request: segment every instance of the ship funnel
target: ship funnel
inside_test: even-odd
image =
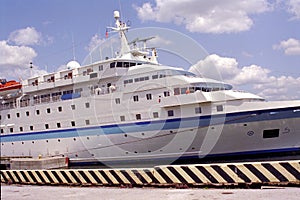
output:
[[[120,14],[119,11],[114,11],[114,17],[116,20],[120,18]]]

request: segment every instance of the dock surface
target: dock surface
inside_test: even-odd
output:
[[[268,199],[277,200],[287,199],[292,200],[298,200],[300,195],[300,188],[288,187],[267,187],[263,189],[208,189],[199,188],[187,189],[161,188],[124,188],[102,187],[73,187],[51,186],[12,185],[5,185],[1,184],[1,200],[12,200],[16,199],[21,200],[38,200],[42,199],[46,200],[55,199],[70,199],[74,200],[85,199],[94,200],[103,199],[110,200],[108,199],[119,200],[145,200],[162,199],[166,200],[170,199],[175,200],[189,199],[194,200],[205,200],[209,199],[220,200],[218,199],[227,200],[241,199],[254,200],[264,200]]]

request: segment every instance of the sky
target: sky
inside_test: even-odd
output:
[[[75,58],[81,65],[92,49],[102,44],[105,40],[106,26],[114,26],[113,11],[120,10],[122,20],[129,20],[132,28],[154,27],[173,32],[189,39],[187,43],[184,39],[170,40],[162,37],[158,39],[160,45],[174,43],[181,47],[187,44],[182,53],[183,57],[189,57],[194,60],[189,63],[192,67],[184,64],[180,67],[209,76],[213,76],[212,69],[216,69],[224,81],[234,85],[234,89],[249,91],[270,100],[287,100],[300,99],[300,0],[160,0],[39,0],[0,0],[0,78],[22,80],[31,76],[30,65],[31,61],[34,75],[57,71],[63,68],[67,63]],[[161,55],[158,59],[165,64],[176,65],[183,64],[170,56],[166,56],[164,60]],[[194,41],[200,47],[199,54],[192,47]],[[202,48],[206,53],[205,57],[200,52]],[[109,33],[109,37],[113,37],[113,33]],[[130,29],[128,33],[135,33]]]

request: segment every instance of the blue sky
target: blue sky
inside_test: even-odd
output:
[[[103,0],[0,0],[0,78],[16,79],[21,78],[26,78],[30,75],[28,63],[33,62],[36,73],[53,72],[60,68],[73,58],[73,40],[76,60],[81,63],[88,54],[90,49],[105,40],[106,26],[114,25],[112,14],[114,10],[120,10],[123,19],[130,21],[133,28],[149,27],[158,27],[171,29],[184,34],[201,45],[208,52],[208,56],[197,63],[195,69],[199,69],[204,74],[214,67],[221,73],[223,80],[233,84],[236,89],[244,89],[271,100],[282,99],[300,99],[300,0],[205,0],[187,0],[183,1],[169,0]],[[171,58],[170,64],[175,65]],[[188,69],[188,65],[183,67]]]

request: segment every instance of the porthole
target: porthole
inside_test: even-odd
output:
[[[47,143],[50,141],[46,140]]]
[[[24,142],[21,143],[24,144]]]
[[[87,137],[87,141],[88,140],[91,138]]]
[[[223,105],[217,105],[216,107],[218,112],[224,111],[223,110]]]
[[[74,141],[76,141],[76,138],[73,138]]]
[[[172,116],[174,116],[174,111],[172,110],[170,110],[167,112],[169,117]]]
[[[32,141],[32,144],[34,144],[34,141]]]
[[[59,142],[62,140],[58,139],[58,143]]]
[[[124,137],[127,137],[129,135],[125,134],[124,133]]]

